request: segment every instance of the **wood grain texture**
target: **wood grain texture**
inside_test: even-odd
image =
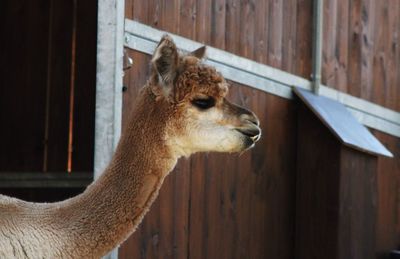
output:
[[[389,0],[383,1],[358,0],[352,1],[345,0],[341,1],[330,1],[325,4],[323,60],[322,83],[364,99],[375,102],[388,108],[400,111],[400,102],[396,101],[400,99],[399,88],[399,35],[400,25],[399,21],[400,7],[398,1]]]
[[[174,183],[181,189],[183,182],[189,183],[184,201],[189,209],[169,216],[179,218],[187,217],[188,232],[184,232],[186,251],[178,247],[176,255],[164,255],[167,259],[184,254],[189,258],[277,258],[294,258],[295,177],[293,173],[296,167],[296,139],[295,106],[288,101],[249,89],[242,85],[232,84],[231,99],[253,109],[262,118],[263,138],[254,151],[238,159],[223,155],[197,155],[185,162],[186,178]],[[195,0],[177,0],[169,2],[154,0],[148,1],[126,0],[127,18],[201,42],[307,78],[311,75],[312,25],[312,0],[285,1],[267,0],[263,1],[215,0],[199,1]],[[322,83],[340,90],[378,103],[386,107],[400,111],[399,68],[400,3],[393,0],[380,1],[364,0],[335,0],[326,2],[325,10]],[[395,218],[398,209],[394,198],[383,199],[395,193],[395,184],[400,178],[397,173],[398,169],[390,159],[378,158],[379,207],[377,229],[377,249],[381,252],[399,246],[400,229]],[[149,57],[134,51],[128,51],[134,60],[134,66],[126,75],[124,80],[129,89],[124,95],[124,114],[128,112],[138,89],[147,78]],[[120,258],[130,258],[130,250],[143,258],[150,246],[141,239],[152,231],[149,227],[140,229],[136,237],[127,241],[120,251]],[[399,140],[378,134],[378,138],[388,145],[391,151],[396,149]],[[145,219],[144,224],[153,224],[159,232],[162,223],[155,211],[149,220]],[[149,258],[162,258],[160,247],[165,245],[157,244]],[[176,226],[173,230],[165,230],[170,238],[170,231],[179,232]],[[174,184],[169,182],[164,188],[173,188]],[[176,204],[173,200],[163,199],[170,204]],[[389,184],[390,175],[396,178]],[[166,191],[166,196],[171,197],[171,191]],[[389,186],[391,191],[386,191],[385,186]],[[164,222],[172,222],[170,218]]]
[[[377,196],[377,157],[343,146],[342,145],[340,153],[340,170],[339,205],[338,252],[338,258],[345,259],[350,258],[359,259],[375,257],[376,234]]]
[[[400,204],[399,200],[400,196],[400,140],[386,134],[374,131],[374,135],[393,152],[395,159],[383,158],[378,158],[378,165],[377,181],[378,185],[377,208],[376,239],[376,254],[378,259],[385,259],[389,257],[389,251],[399,248],[400,242]]]

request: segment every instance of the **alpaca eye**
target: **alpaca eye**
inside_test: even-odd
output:
[[[215,99],[211,97],[207,98],[200,98],[192,100],[192,104],[198,108],[204,110],[208,109],[214,106],[215,106]]]

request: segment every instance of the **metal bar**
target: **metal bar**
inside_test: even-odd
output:
[[[321,83],[321,69],[322,49],[322,45],[323,41],[322,37],[323,17],[323,0],[314,0],[313,13],[313,51],[312,70],[312,74],[313,90],[314,94],[319,95],[319,91]]]
[[[218,63],[225,64],[233,68],[242,70],[255,75],[268,78],[274,81],[279,82],[288,86],[296,86],[311,90],[311,82],[305,79],[287,72],[261,64],[256,62],[210,46],[207,46],[207,59]],[[148,54],[152,54],[158,41],[165,32],[129,19],[125,19],[125,46],[137,50],[140,48],[144,50],[139,50]],[[190,52],[204,45],[204,44],[176,35],[169,33],[173,38],[178,47],[183,51]],[[138,42],[139,38],[143,41]],[[291,93],[289,97],[293,97]]]
[[[295,75],[232,54],[212,47],[207,47],[207,58],[205,62],[214,66],[228,79],[265,92],[289,99],[293,98],[291,87],[296,86],[305,89],[312,90],[312,84],[310,81]],[[319,91],[320,94],[343,103],[356,117],[359,121],[367,126],[400,138],[400,113],[370,102],[333,89],[321,84]],[[154,51],[155,47],[162,35],[166,33],[135,21],[125,19],[125,46],[138,51],[151,55]],[[179,48],[183,51],[190,52],[203,45],[203,44],[176,35],[170,34]]]
[[[395,111],[376,104],[360,98],[355,97],[346,93],[341,92],[326,86],[321,85],[320,92],[321,95],[328,97],[342,103],[348,107],[353,109],[358,110],[368,115],[380,118],[396,125],[400,126],[400,113]]]
[[[114,86],[114,122],[113,120],[114,128],[114,132],[113,145],[115,150],[119,141],[121,135],[122,119],[122,97],[123,77],[124,73],[123,70],[124,48],[124,23],[125,5],[125,1],[117,0],[115,7],[116,11],[115,24],[116,28],[115,41],[115,53],[116,61],[114,69],[114,75],[115,79]]]
[[[96,180],[105,169],[111,159],[120,137],[121,127],[122,103],[123,53],[124,21],[124,0],[98,0],[98,27],[97,50],[96,102],[95,123],[95,145],[94,174]],[[118,259],[118,247],[103,258],[114,259]]]
[[[40,172],[0,172],[0,188],[69,188],[74,187],[78,188],[85,187],[93,181],[93,172],[74,172],[73,174],[69,174],[66,172],[50,172],[46,173]]]
[[[94,164],[95,172],[95,179],[102,173],[108,164],[112,156],[120,136],[121,126],[122,98],[122,79],[123,73],[122,69],[123,53],[123,23],[124,5],[123,1],[117,0],[100,0],[98,8],[97,68],[96,85],[96,103],[95,136],[95,160]]]

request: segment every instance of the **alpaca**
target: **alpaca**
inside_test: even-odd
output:
[[[258,119],[252,112],[229,102],[225,97],[228,91],[228,84],[215,69],[202,63],[205,47],[188,54],[180,54],[171,38],[166,34],[158,44],[151,61],[152,73],[146,84],[141,90],[127,126],[123,130],[120,141],[112,160],[103,174],[80,195],[60,202],[52,203],[32,203],[9,197],[0,194],[0,258],[98,258],[104,255],[126,239],[133,233],[157,196],[164,179],[174,167],[181,156],[187,157],[196,152],[242,152],[252,147],[261,135]]]

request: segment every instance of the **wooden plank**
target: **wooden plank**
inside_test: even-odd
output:
[[[160,25],[161,25],[163,29],[172,33],[174,33],[179,34],[180,26],[180,0],[164,0],[163,3],[163,7],[161,11],[162,13],[162,21]]]
[[[400,47],[398,43],[398,42],[400,38],[400,4],[399,2],[395,1],[396,4],[393,12],[394,12],[395,17],[397,17],[396,27],[393,31],[392,46],[392,48],[394,51],[393,59],[396,61],[395,66],[396,68],[400,67]],[[393,92],[394,92],[392,97],[390,97],[394,100],[394,104],[392,101],[390,104],[393,109],[397,111],[400,111],[400,102],[396,101],[400,98],[400,90],[398,87],[392,87],[394,88]],[[395,78],[396,78],[394,82],[393,83],[394,86],[396,86],[400,84],[400,73],[394,73],[396,74]]]
[[[256,61],[261,63],[266,64],[267,60],[268,52],[268,31],[269,27],[268,24],[269,20],[267,15],[269,6],[268,1],[258,1],[256,4],[255,10],[254,35],[254,46],[253,50],[254,52],[253,56],[254,56]]]
[[[127,2],[133,2],[133,15],[134,19],[138,19],[142,21],[143,22],[149,22],[152,17],[155,19],[152,25],[156,27],[158,26],[158,20],[155,18],[159,16],[159,15],[162,10],[160,4],[161,1],[156,0],[150,1],[143,1],[138,0],[134,1],[124,1]]]
[[[296,190],[296,251],[295,258],[301,259],[316,258],[323,258],[330,259],[337,258],[338,253],[337,248],[338,208],[339,202],[338,198],[340,163],[340,147],[339,143],[332,134],[327,131],[314,114],[312,114],[304,104],[299,104],[298,111],[298,123],[297,130],[298,134],[297,147],[297,172],[296,179],[297,183]],[[324,148],[320,148],[322,144]]]
[[[381,157],[378,160],[377,186],[378,190],[377,199],[377,211],[376,234],[376,250],[377,258],[382,259],[387,258],[389,251],[397,249],[400,243],[400,219],[398,215],[400,215],[400,205],[399,201],[400,193],[400,158],[400,140],[386,134],[374,131],[374,135],[381,141],[390,148],[396,159]]]
[[[374,32],[377,28],[377,24],[375,20],[375,15],[376,1],[370,0],[364,0],[362,3],[362,15],[360,20],[360,24],[362,32],[362,41],[360,41],[360,46],[362,59],[361,68],[361,77],[359,82],[361,89],[361,98],[368,100],[373,100],[372,95],[373,97],[374,87],[372,77],[373,73],[371,72],[373,61],[374,37]]]
[[[282,30],[283,24],[282,25],[283,17],[283,5],[282,1],[276,0],[271,0],[269,8],[269,27],[268,32],[269,30],[268,41],[269,41],[268,46],[268,59],[267,61],[270,66],[277,68],[281,68],[282,64],[282,51],[283,53],[282,46],[283,34]]]
[[[349,42],[348,38],[349,34],[349,0],[345,0],[341,1],[338,1],[337,14],[337,26],[336,33],[337,31],[336,40],[335,52],[336,62],[336,67],[334,76],[335,80],[335,84],[334,87],[340,91],[347,92],[349,87],[348,82],[348,77],[347,73],[348,67],[348,46]]]
[[[373,82],[375,87],[371,90],[373,91],[372,97],[375,102],[381,104],[385,104],[385,92],[389,90],[389,85],[387,69],[389,57],[386,54],[386,43],[388,39],[389,32],[387,1],[380,1],[377,5],[375,10],[378,24],[375,33],[374,56],[373,71]]]
[[[246,173],[244,170],[241,175],[242,179],[249,178],[249,171],[252,179],[249,185],[251,195],[248,203],[251,204],[249,216],[249,223],[239,223],[243,228],[247,227],[249,232],[249,243],[241,258],[247,253],[253,258],[293,258],[294,215],[295,197],[294,189],[295,179],[291,173],[295,170],[295,163],[282,163],[282,161],[294,161],[295,153],[294,145],[289,143],[296,143],[295,136],[291,133],[294,130],[295,124],[293,105],[285,100],[275,98],[269,95],[263,96],[256,91],[251,94],[247,94],[248,101],[252,103],[251,108],[261,119],[261,126],[263,130],[263,138],[251,153],[250,170]],[[242,188],[238,188],[238,193],[242,192]]]
[[[209,44],[211,40],[211,21],[210,16],[211,18],[211,13],[212,1],[210,0],[206,0],[202,1],[196,1],[196,36],[195,40],[200,42],[202,43]]]
[[[348,36],[349,44],[349,57],[348,76],[349,92],[350,94],[358,97],[361,96],[361,84],[360,86],[361,78],[361,63],[362,65],[361,49],[362,35],[360,23],[361,15],[361,0],[350,1],[350,7],[349,30],[349,38]]]
[[[240,19],[237,18],[240,17],[240,1],[238,0],[226,0],[226,20],[225,43],[225,50],[229,52],[233,53],[237,55],[239,54],[239,47],[238,43],[240,39],[239,32],[240,31],[236,28],[240,28]]]
[[[126,18],[133,19],[133,8],[134,6],[133,1],[125,1],[125,12],[124,17]],[[148,1],[144,2],[147,3],[147,2]]]
[[[308,91],[295,88],[295,93],[306,105],[337,138],[345,145],[363,152],[391,157],[393,156],[365,127],[356,121],[356,120],[344,106],[338,102],[332,100],[322,96],[317,96]]]
[[[2,16],[1,35],[7,35],[7,39],[0,42],[1,55],[0,64],[0,117],[3,125],[0,130],[0,134],[3,140],[0,150],[0,171],[40,171],[43,167],[44,135],[45,117],[47,60],[49,9],[49,1],[45,0],[33,1],[7,1],[5,9],[1,8],[8,11]],[[16,17],[23,17],[23,19],[16,19]]]
[[[181,36],[184,37],[191,39],[195,39],[196,31],[196,0],[181,0],[180,11],[180,27],[179,31]]]
[[[335,80],[334,73],[336,69],[336,61],[335,57],[336,47],[336,36],[337,36],[335,28],[337,27],[337,6],[339,1],[329,1],[324,3],[323,18],[323,42],[322,47],[323,51],[322,56],[322,75],[321,81],[328,86],[335,87]]]
[[[225,40],[226,18],[226,7],[225,0],[215,0],[213,1],[212,2],[211,19],[211,23],[210,34],[211,34],[210,45],[211,45],[217,48],[224,49],[225,49]]]
[[[397,79],[399,76],[398,69],[400,66],[400,64],[397,45],[399,41],[399,36],[398,31],[400,19],[399,14],[400,7],[399,2],[395,1],[385,1],[386,5],[388,17],[388,34],[387,39],[385,46],[385,50],[388,63],[386,71],[388,75],[388,88],[385,92],[385,107],[389,107],[396,110],[396,105],[398,108],[398,97],[400,96],[398,93],[398,83]]]
[[[77,1],[76,18],[77,18],[76,29],[76,53],[74,53],[76,58],[75,71],[74,102],[73,127],[73,143],[72,166],[72,171],[89,171],[93,170],[94,156],[94,133],[96,78],[97,28],[97,0],[91,0],[89,1]]]
[[[254,59],[254,42],[255,28],[254,24],[255,20],[255,12],[256,6],[253,1],[240,1],[240,13],[239,42],[236,43],[239,44],[240,51],[239,55],[249,59]]]
[[[339,197],[339,210],[336,212],[339,213],[338,242],[338,258],[346,259],[351,258],[356,259],[375,258],[375,239],[376,241],[375,231],[377,208],[376,202],[377,196],[377,157],[343,146],[342,147],[340,153],[341,158],[339,175],[340,179],[340,186],[338,191]]]
[[[51,0],[51,15],[49,39],[48,76],[48,83],[47,87],[49,102],[47,103],[46,116],[48,117],[47,128],[47,144],[44,161],[44,171],[53,171],[67,172],[68,148],[69,103],[70,93],[71,71],[72,24],[73,10],[72,1],[57,1]]]
[[[292,73],[296,72],[296,45],[297,38],[296,40],[297,12],[297,0],[291,0],[289,1],[283,1],[283,8],[283,38],[282,42],[283,46],[282,61],[283,63],[282,70]],[[256,30],[256,35],[258,32]]]
[[[296,36],[297,46],[296,51],[297,55],[296,64],[297,69],[294,72],[295,74],[303,77],[309,79],[311,74],[312,47],[312,26],[310,26],[312,23],[312,0],[302,0],[297,2],[297,19]]]
[[[206,194],[205,183],[206,180],[204,172],[204,166],[206,161],[202,155],[198,154],[191,157],[191,168],[190,172],[191,176],[190,189],[190,197],[189,216],[190,214],[189,223],[189,235],[188,258],[198,259],[205,258],[206,251],[202,248],[205,246],[205,241],[203,238],[203,234],[207,234],[206,229],[208,229],[207,224],[205,220],[205,215],[206,211],[204,207],[205,202],[207,193]]]

